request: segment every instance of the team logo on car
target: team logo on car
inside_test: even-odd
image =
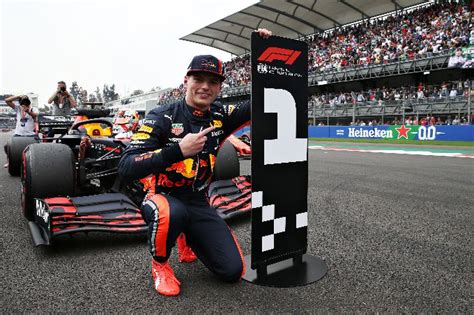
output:
[[[184,132],[184,128],[182,123],[174,123],[172,124],[171,133],[172,133],[177,136]]]

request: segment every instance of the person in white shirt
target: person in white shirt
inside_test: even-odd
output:
[[[5,99],[6,104],[10,107],[15,110],[16,116],[16,124],[14,133],[13,137],[22,137],[26,136],[28,137],[32,137],[36,136],[35,127],[35,123],[37,119],[38,115],[33,109],[31,105],[31,101],[29,99],[26,95],[21,95],[17,96],[11,96]],[[6,154],[8,151],[8,146],[6,143],[4,147]],[[8,163],[3,166],[8,168]],[[16,100],[20,104],[14,104]]]
[[[35,136],[35,122],[38,116],[38,114],[32,109],[31,102],[26,95],[21,95],[19,96],[12,96],[8,97],[5,101],[8,106],[15,110],[16,114],[16,125],[14,133],[14,136]],[[14,101],[18,101],[19,104],[15,104]]]
[[[457,91],[454,86],[453,86],[450,92],[449,97],[451,98],[455,98],[457,95]]]
[[[419,90],[417,93],[417,99],[424,99],[425,97],[423,90]]]

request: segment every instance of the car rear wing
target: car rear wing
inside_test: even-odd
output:
[[[50,127],[55,128],[68,128],[72,126],[74,122],[74,117],[72,116],[64,116],[44,115],[40,115],[38,118],[38,123],[40,128]]]

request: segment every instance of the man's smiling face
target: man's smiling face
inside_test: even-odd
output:
[[[195,108],[203,111],[207,110],[217,97],[220,92],[221,88],[221,80],[219,76],[210,73],[202,72],[194,72],[185,77],[184,82],[186,89],[186,103],[191,106]]]

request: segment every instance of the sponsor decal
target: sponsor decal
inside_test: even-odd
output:
[[[380,129],[376,127],[374,128],[375,129],[369,130],[362,128],[349,128],[348,137],[351,138],[392,138],[393,134],[392,130]]]
[[[44,118],[50,119],[55,121],[58,122],[68,122],[73,120],[72,118],[65,116],[44,116]]]
[[[211,168],[211,172],[214,168],[215,162],[216,159],[216,156],[212,154],[209,154],[209,159]]]
[[[164,114],[164,117],[170,120],[172,120],[172,115],[170,115]]]
[[[204,168],[208,167],[208,162],[204,159],[199,159],[199,165],[197,165],[197,161],[191,158],[189,158],[182,161],[174,163],[169,167],[164,170],[169,171],[173,171],[177,173],[182,175],[182,176],[190,179],[196,177],[198,170]]]
[[[149,126],[143,125],[142,125],[138,131],[139,132],[151,133],[153,130],[153,128]]]
[[[213,126],[216,128],[222,128],[223,124],[221,120],[213,120]]]
[[[407,126],[403,125],[399,126],[398,124],[394,126],[389,126],[390,131],[392,129],[394,134],[393,139],[397,139],[417,140],[426,141],[436,140],[436,136],[444,133],[438,132],[435,126],[427,126],[411,125]]]
[[[121,153],[121,148],[117,146],[118,147],[110,147],[105,144],[101,143],[96,143],[92,142],[91,144],[91,148],[92,148],[99,151],[104,151],[116,153]]]
[[[347,137],[350,138],[376,138],[380,139],[407,140],[429,140],[427,141],[436,140],[437,135],[444,134],[443,132],[438,132],[435,126],[424,126],[412,125],[408,126],[404,125],[392,125],[394,126],[380,127],[349,127]],[[337,129],[335,135],[345,137],[344,129]]]
[[[417,134],[419,140],[436,140],[436,135],[442,135],[446,133],[442,132],[439,132],[437,131],[435,126],[430,126],[428,127],[424,126],[420,126],[417,132],[412,132],[415,134]]]
[[[230,116],[235,109],[237,107],[234,105],[228,105],[227,108],[227,115]]]
[[[184,128],[183,123],[174,123],[172,124],[171,133],[172,133],[177,136],[184,132]]]
[[[194,180],[192,179],[187,179],[183,178],[180,180],[175,182],[170,180],[167,175],[163,174],[159,174],[157,182],[157,185],[160,186],[169,188],[186,186],[190,186],[192,185]]]
[[[211,136],[214,137],[220,136],[220,135],[224,134],[224,132],[221,128],[220,130],[214,131],[211,132]]]
[[[169,141],[175,143],[177,143],[181,142],[182,138],[169,138]]]
[[[150,134],[139,132],[135,133],[131,138],[131,140],[145,140],[150,138]]]
[[[95,149],[96,150],[105,150],[106,146],[105,144],[101,143],[96,143],[92,142],[91,144],[91,148]]]
[[[206,68],[209,70],[215,70],[217,67],[215,63],[211,60],[202,60],[201,65],[201,67]]]
[[[119,146],[115,147],[111,147],[106,144],[102,143],[96,143],[92,142],[91,144],[91,148],[92,148],[99,151],[104,151],[116,153],[121,153],[121,149]]]
[[[139,155],[134,158],[135,162],[138,162],[151,158],[153,154],[153,152],[146,152],[148,153],[144,153]]]
[[[156,120],[150,119],[143,119],[142,125],[143,124],[152,125],[156,124]],[[166,118],[166,115],[165,116]]]
[[[170,167],[166,168],[166,171],[174,171],[179,174],[187,178],[194,178],[196,175],[197,170],[193,168],[194,164],[194,160],[191,158],[189,158],[179,162],[173,163]]]
[[[257,64],[257,72],[261,74],[273,74],[282,76],[297,77],[303,77],[302,74],[296,73],[293,72],[285,68],[273,66],[261,63]]]
[[[405,125],[403,125],[399,128],[396,128],[398,135],[397,139],[399,139],[403,138],[408,139],[408,132],[412,129],[410,128],[405,127]]]
[[[259,56],[258,61],[263,61],[271,63],[275,60],[283,61],[288,65],[292,65],[300,55],[301,51],[294,50],[276,47],[269,47]]]
[[[197,117],[202,117],[204,116],[204,112],[198,110],[194,110],[192,114]]]
[[[41,200],[40,199],[36,199],[35,201],[36,207],[36,215],[41,218],[42,218],[45,223],[48,223],[49,215],[49,213],[47,209],[47,205]]]

